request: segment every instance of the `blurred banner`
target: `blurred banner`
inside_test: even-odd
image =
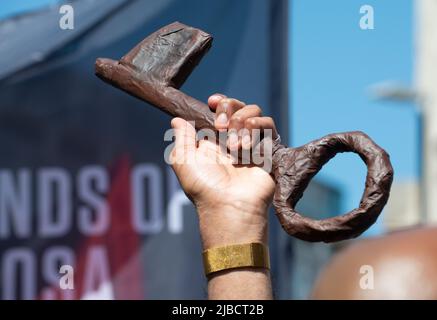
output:
[[[206,298],[206,286],[201,259],[201,247],[195,210],[180,188],[171,168],[164,163],[163,154],[170,142],[164,140],[164,133],[170,126],[170,118],[159,111],[105,84],[94,76],[94,62],[97,57],[119,58],[150,33],[171,22],[178,21],[204,30],[215,37],[213,47],[183,87],[185,92],[203,101],[212,93],[221,92],[249,103],[257,103],[278,121],[284,137],[287,131],[280,119],[287,118],[286,81],[286,1],[244,0],[220,0],[212,1],[190,0],[79,0],[68,2],[74,10],[74,29],[64,31],[59,25],[61,4],[1,21],[0,28],[0,299],[117,299]],[[60,282],[70,269],[59,269],[66,265],[72,267],[74,288],[60,289]],[[277,223],[273,220],[270,246],[275,247]],[[278,282],[286,281],[278,270],[273,270]],[[273,261],[278,256],[273,248]]]

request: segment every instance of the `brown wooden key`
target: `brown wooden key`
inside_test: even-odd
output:
[[[331,242],[357,237],[374,223],[387,202],[393,177],[393,170],[387,153],[362,132],[346,132],[328,135],[297,148],[286,148],[277,140],[273,142],[272,174],[276,182],[276,186],[273,203],[282,227],[291,235],[304,240],[314,242],[318,241]],[[96,75],[105,81],[154,106],[170,115],[194,121],[197,129],[214,129],[214,114],[207,105],[183,93],[179,89],[212,44],[212,36],[202,31],[176,22],[160,29],[143,40],[128,53],[118,61],[101,58],[96,60]],[[346,214],[322,220],[315,220],[302,216],[296,212],[295,207],[311,180],[326,163],[339,152],[353,152],[358,154],[368,167],[364,193],[358,207]]]

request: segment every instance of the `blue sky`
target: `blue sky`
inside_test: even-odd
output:
[[[365,0],[294,0],[290,8],[290,98],[292,109],[290,114],[291,138],[295,146],[300,145],[329,133],[356,130],[361,130],[365,132],[390,153],[395,172],[395,181],[417,179],[416,124],[412,108],[402,108],[396,103],[372,101],[368,93],[369,86],[382,81],[392,80],[411,86],[413,71],[413,4],[411,0],[400,1],[396,0],[375,1]],[[344,196],[342,203],[343,211],[350,210],[358,205],[364,185],[366,170],[359,157],[353,154],[341,154],[326,165],[317,177],[338,187]],[[58,2],[58,0],[19,0],[17,1],[2,1],[0,7],[0,19],[10,15]],[[360,7],[366,4],[373,6],[375,17],[375,30],[363,30],[359,29]],[[374,235],[382,230],[380,223],[369,232]]]
[[[361,130],[370,135],[376,142],[390,153],[395,173],[395,181],[416,179],[417,173],[416,125],[413,108],[403,106],[393,102],[376,102],[369,97],[368,89],[372,84],[389,80],[396,81],[408,86],[412,85],[413,65],[413,4],[411,0],[400,1],[396,0],[375,1],[363,0],[335,0],[331,1],[311,0],[295,0],[290,8],[290,87],[292,111],[290,117],[292,142],[296,146],[330,133],[346,131]],[[317,177],[338,186],[344,195],[343,206],[344,212],[358,206],[364,186],[366,170],[365,165],[356,154],[340,154],[325,166]],[[373,6],[375,30],[361,30],[359,26],[360,15],[360,7],[366,4]],[[382,230],[380,223],[369,232],[374,235]]]
[[[48,4],[53,4],[60,1],[58,0],[5,0],[1,0],[0,7],[0,19],[4,18],[8,16],[27,11],[30,11],[44,6]]]

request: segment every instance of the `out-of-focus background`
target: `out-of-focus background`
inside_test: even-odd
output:
[[[211,93],[221,92],[249,103],[259,104],[276,122],[284,142],[297,146],[332,132],[363,130],[390,153],[395,175],[391,197],[379,221],[361,237],[380,237],[393,231],[437,222],[437,171],[437,153],[436,70],[437,2],[433,0],[402,1],[318,0],[73,0],[19,0],[0,2],[0,299],[180,299],[206,298],[206,283],[203,274],[195,210],[181,190],[173,173],[163,160],[163,152],[168,143],[162,139],[171,119],[149,106],[105,84],[94,76],[94,62],[97,57],[119,58],[146,36],[164,25],[177,21],[205,30],[214,36],[214,46],[182,87],[185,92],[205,101]],[[356,240],[333,244],[307,243],[291,238],[282,231],[272,211],[270,237],[273,282],[276,297],[282,299],[307,299],[319,273],[337,251]],[[356,154],[341,154],[327,164],[311,183],[299,205],[299,210],[308,216],[319,219],[346,212],[358,205],[364,186],[366,167]],[[74,289],[59,289],[60,265],[71,265],[74,270]]]

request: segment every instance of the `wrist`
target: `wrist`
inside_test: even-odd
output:
[[[208,281],[208,299],[272,299],[272,294],[270,275],[270,267],[268,251],[262,250],[263,252],[252,247],[251,258],[248,260],[248,252],[244,252],[248,247],[244,244],[240,251],[236,250],[220,258],[220,254],[214,258],[209,259],[209,255],[204,256],[205,271]],[[210,272],[213,268],[211,267],[216,267],[214,272]],[[259,243],[257,247],[260,250]]]
[[[268,300],[272,299],[272,290],[269,270],[257,268],[243,268],[239,269],[234,269],[218,272],[210,277],[208,280],[208,299],[229,299],[250,300],[254,299],[259,300]]]
[[[203,257],[205,274],[209,276],[220,271],[243,268],[257,268],[270,269],[270,259],[268,246],[260,243],[245,243],[243,244],[229,245],[208,249],[203,252]]]
[[[204,205],[200,204],[196,205],[199,215],[200,231],[204,250],[216,247],[238,244],[251,243],[261,243],[268,246],[268,224],[267,205],[261,204],[252,204],[235,201],[230,204],[214,204]]]

